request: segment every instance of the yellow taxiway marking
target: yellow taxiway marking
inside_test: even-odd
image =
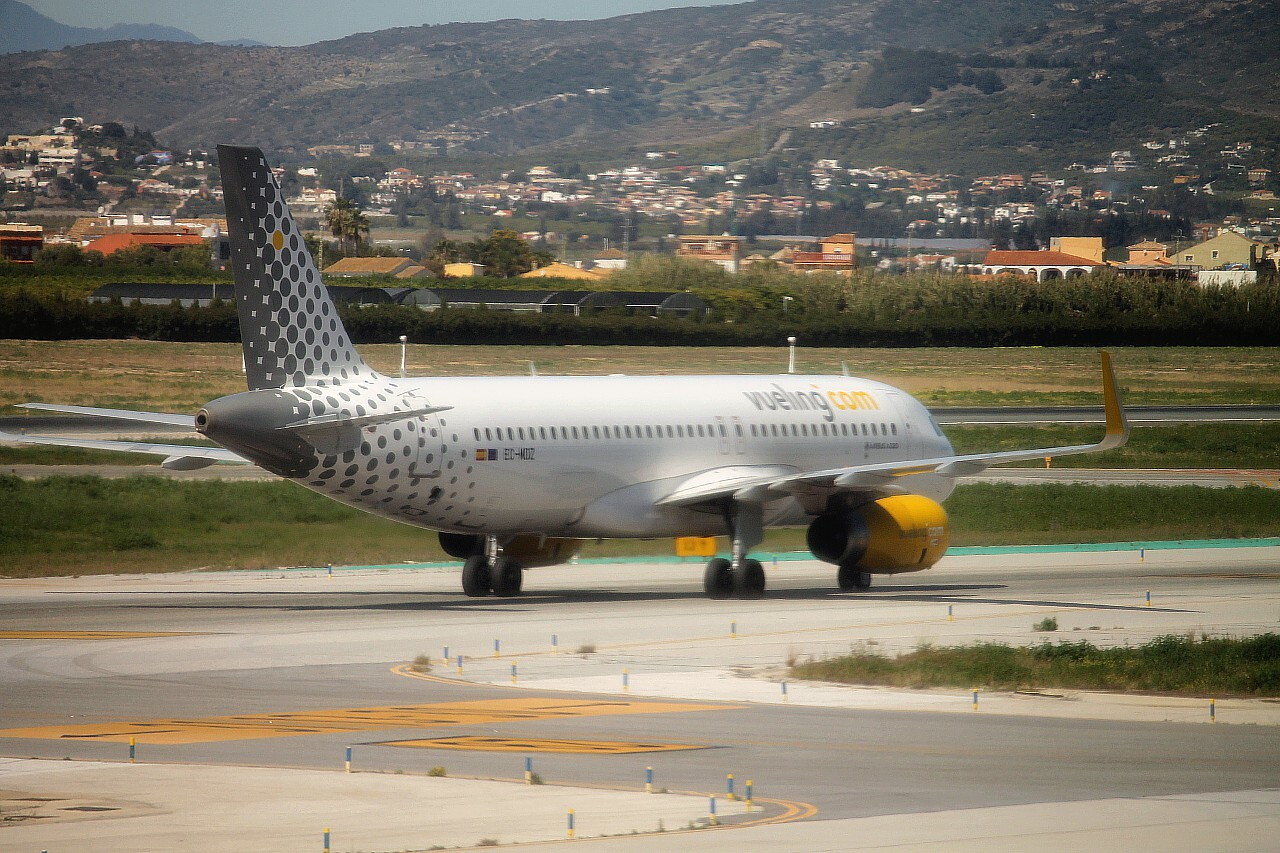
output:
[[[500,723],[593,716],[721,710],[742,706],[663,702],[562,699],[551,697],[537,697],[439,703],[197,718],[181,718],[144,721],[21,728],[0,730],[0,738],[87,740],[124,742],[132,738],[143,744],[182,744],[299,735]]]
[[[478,736],[459,736],[441,738],[384,742],[380,745],[432,749],[446,749],[480,751],[594,754],[598,755],[691,750],[708,748],[702,745],[554,739],[533,739]]]
[[[84,640],[131,639],[198,635],[191,632],[115,631],[52,631],[30,630],[0,630],[0,640],[9,639],[58,640],[56,639]]]

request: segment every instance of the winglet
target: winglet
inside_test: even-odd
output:
[[[1101,367],[1103,386],[1104,406],[1106,421],[1106,434],[1099,446],[1099,450],[1116,448],[1126,443],[1130,434],[1130,427],[1120,399],[1117,381],[1109,352],[1101,351]]]

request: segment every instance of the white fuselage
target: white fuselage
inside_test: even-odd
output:
[[[358,438],[321,453],[318,467],[296,481],[342,502],[410,524],[446,531],[499,535],[527,532],[576,538],[711,535],[725,532],[720,513],[657,505],[659,500],[700,474],[733,467],[781,476],[799,472],[950,455],[950,445],[924,407],[903,391],[870,380],[838,376],[733,376],[480,377],[365,380],[357,386],[281,390],[298,396],[302,409],[332,397],[344,411],[360,401],[407,407],[448,406],[439,413],[362,429]],[[816,510],[789,496],[765,505],[766,525],[804,524]],[[927,475],[911,478],[911,491],[942,501],[952,490],[952,479]]]

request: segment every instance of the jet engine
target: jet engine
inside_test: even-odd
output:
[[[923,570],[935,564],[947,550],[949,539],[947,512],[935,501],[919,495],[896,495],[879,499],[854,508],[828,512],[816,518],[807,529],[807,544],[812,553],[821,560],[870,573],[893,573]]]

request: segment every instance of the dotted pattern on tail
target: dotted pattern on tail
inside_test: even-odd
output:
[[[244,349],[246,373],[250,389],[332,385],[377,376],[353,348],[304,240],[282,197],[279,186],[259,148],[219,145],[218,150],[231,244],[235,292]]]

